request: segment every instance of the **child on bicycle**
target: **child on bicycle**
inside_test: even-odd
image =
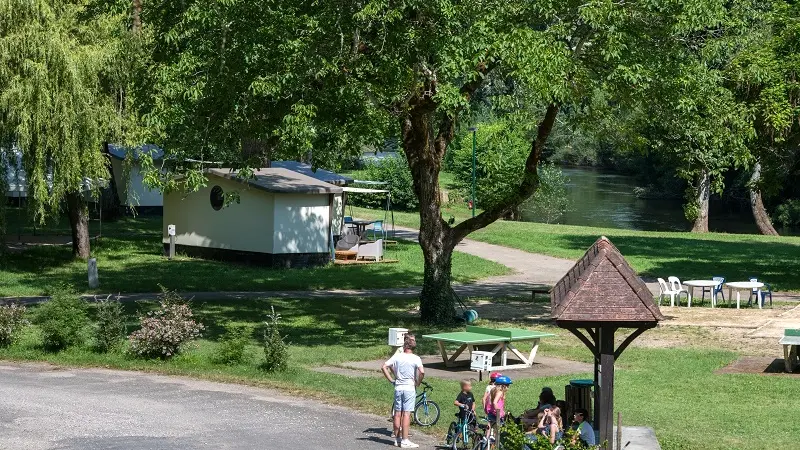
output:
[[[462,422],[467,415],[467,411],[472,411],[473,414],[470,420],[470,425],[474,424],[475,400],[472,390],[472,383],[470,379],[465,379],[460,382],[461,391],[454,402],[455,406],[459,407],[459,411],[456,415]]]

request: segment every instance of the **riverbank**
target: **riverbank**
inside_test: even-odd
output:
[[[800,237],[778,237],[742,234],[710,233],[700,234],[685,232],[651,232],[605,228],[545,224],[526,222],[499,221],[469,235],[469,239],[564,259],[575,260],[581,257],[588,247],[600,236],[605,235],[616,245],[639,275],[649,278],[676,276],[683,280],[694,279],[709,279],[713,276],[724,276],[728,281],[745,280],[756,277],[772,285],[774,290],[795,292],[800,290]],[[418,229],[419,217],[417,213],[394,212],[395,225]],[[353,216],[369,218],[382,218],[385,212],[353,207],[352,212]],[[455,210],[457,223],[468,218],[469,211]]]

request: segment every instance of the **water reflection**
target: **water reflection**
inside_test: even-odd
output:
[[[558,222],[562,224],[653,231],[688,231],[692,225],[685,219],[681,200],[641,199],[634,194],[634,188],[637,184],[633,177],[615,174],[604,173],[596,170],[580,168],[566,168],[562,171],[569,180],[567,187],[570,204],[570,210]],[[712,200],[709,225],[712,231],[739,233],[756,233],[757,229],[749,210],[731,211],[724,211],[719,202]],[[523,211],[522,218],[527,221],[534,221],[532,214]]]

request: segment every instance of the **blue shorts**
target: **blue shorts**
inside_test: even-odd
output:
[[[396,390],[394,398],[394,410],[397,412],[410,412],[414,411],[415,407],[416,396],[416,392],[412,390]]]

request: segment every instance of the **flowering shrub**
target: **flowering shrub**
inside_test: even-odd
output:
[[[0,305],[0,347],[6,347],[11,345],[14,341],[19,330],[28,323],[24,318],[26,310],[25,307],[14,303],[7,305]]]
[[[140,318],[141,328],[129,335],[130,347],[130,352],[139,357],[167,359],[179,353],[185,344],[199,337],[204,327],[193,319],[193,313],[189,305],[174,292],[165,291],[161,296],[160,308]]]

